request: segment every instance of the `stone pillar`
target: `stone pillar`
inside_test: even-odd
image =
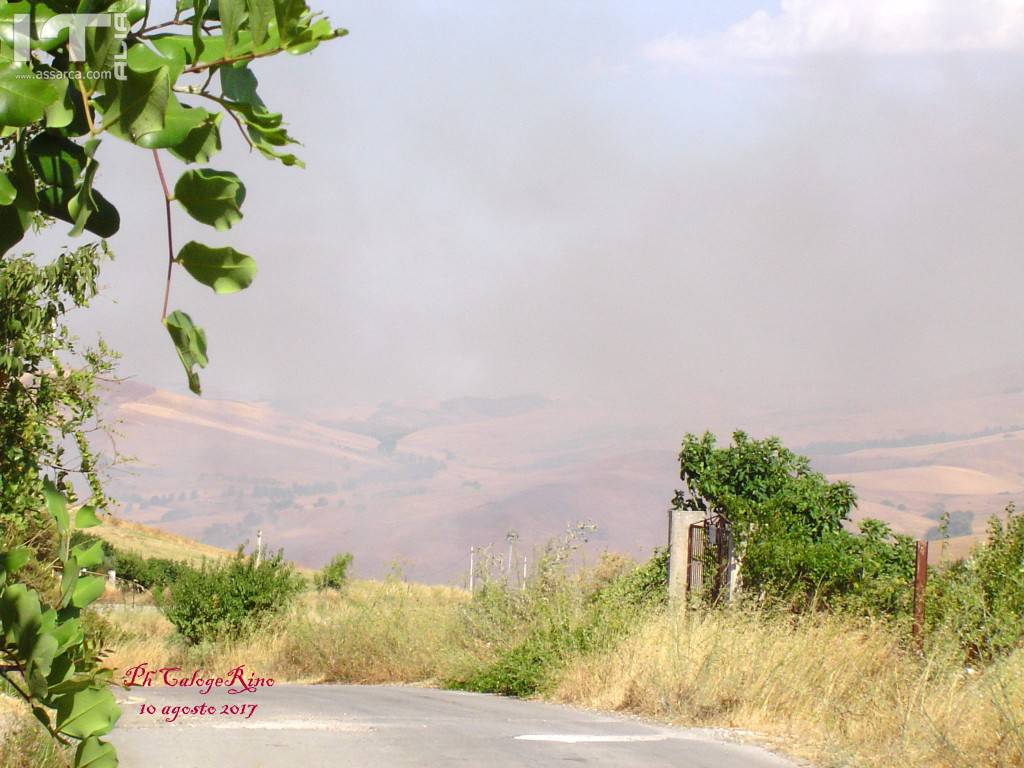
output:
[[[701,522],[704,518],[704,512],[678,509],[670,509],[669,514],[669,560],[668,591],[670,603],[685,602],[689,553],[689,533],[690,525]]]

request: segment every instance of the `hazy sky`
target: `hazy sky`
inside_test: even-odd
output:
[[[255,64],[265,102],[285,115],[303,143],[304,172],[246,156],[229,120],[224,122],[225,151],[209,165],[236,170],[248,184],[244,222],[222,236],[176,212],[176,239],[232,244],[258,259],[260,274],[248,292],[223,298],[177,274],[171,300],[209,332],[211,365],[202,375],[210,396],[303,400],[330,405],[414,397],[493,396],[527,392],[672,410],[696,390],[720,390],[772,409],[809,393],[822,403],[877,396],[940,376],[1000,365],[1020,351],[1024,157],[1024,2],[1013,0],[794,0],[787,2],[367,2],[329,2],[320,5],[352,34],[304,57]],[[109,151],[96,185],[120,207],[125,224],[112,244],[119,258],[104,274],[109,289],[81,328],[89,335],[98,327],[124,355],[122,372],[183,392],[184,378],[159,318],[164,262],[162,199],[151,161],[142,151]]]

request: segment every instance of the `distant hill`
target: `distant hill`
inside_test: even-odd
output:
[[[156,528],[111,517],[106,517],[100,526],[90,529],[89,533],[107,541],[119,550],[133,553],[145,557],[184,561],[197,566],[204,560],[217,560],[231,557],[234,553],[228,550],[206,544]]]
[[[338,551],[353,551],[357,575],[380,576],[396,566],[417,581],[456,582],[465,577],[471,547],[492,544],[501,551],[508,531],[516,532],[522,553],[582,519],[597,523],[593,553],[606,546],[641,558],[666,540],[666,511],[678,481],[677,446],[684,432],[714,428],[724,437],[736,425],[756,436],[778,434],[832,477],[853,482],[861,502],[857,515],[878,517],[913,536],[932,536],[943,512],[950,512],[967,548],[989,518],[1024,489],[1024,431],[998,426],[1020,422],[1024,392],[1010,386],[968,397],[961,382],[930,394],[879,406],[766,414],[731,423],[725,404],[693,404],[692,413],[654,425],[586,403],[571,403],[533,395],[511,398],[386,403],[371,407],[329,408],[221,401],[169,393],[134,383],[118,388],[110,402],[110,417],[121,422],[119,448],[138,461],[112,474],[111,492],[120,501],[119,518],[156,526],[228,551],[245,542],[251,548],[258,528],[271,548],[284,547],[287,557],[316,568]]]

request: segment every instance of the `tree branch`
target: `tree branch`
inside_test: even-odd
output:
[[[252,141],[238,117],[223,98],[214,95],[203,90],[196,90],[191,87],[176,87],[172,88],[175,92],[202,97],[213,101],[220,105],[229,115],[236,125],[243,139],[249,147],[250,151],[255,148]]]
[[[166,280],[164,292],[161,320],[165,320],[167,315],[174,257],[171,211],[171,203],[173,199],[166,181],[157,150],[155,148],[152,152],[165,200],[165,207],[168,259]]]

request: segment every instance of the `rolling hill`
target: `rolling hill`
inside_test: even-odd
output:
[[[358,574],[376,577],[396,567],[419,581],[454,582],[464,579],[471,548],[491,544],[503,550],[506,534],[514,530],[523,553],[582,519],[598,525],[591,552],[606,546],[639,557],[665,542],[666,511],[677,482],[676,446],[683,432],[730,424],[724,413],[703,407],[674,427],[653,425],[591,405],[532,396],[393,403],[357,408],[315,408],[197,399],[131,383],[113,391],[108,412],[122,434],[117,447],[136,461],[112,467],[110,489],[119,502],[118,518],[156,526],[216,547],[232,549],[263,531],[265,541],[299,563],[316,568],[337,551],[353,551]],[[861,500],[857,515],[879,517],[909,535],[934,537],[942,513],[951,515],[951,533],[967,541],[984,529],[985,521],[1024,489],[1024,430],[997,426],[1012,423],[1024,396],[1016,390],[970,398],[947,392],[885,407],[771,414],[743,420],[751,435],[780,434],[788,445],[808,454],[831,478],[852,481]]]

